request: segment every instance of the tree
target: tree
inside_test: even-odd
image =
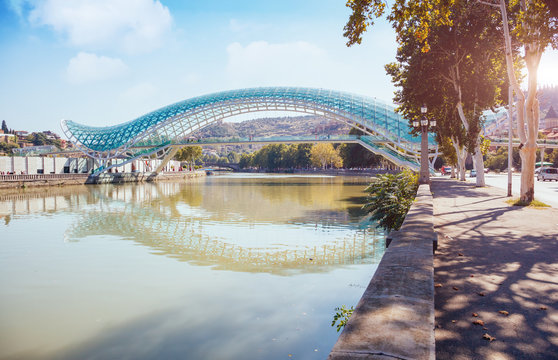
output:
[[[189,165],[193,165],[197,159],[201,157],[202,155],[202,148],[199,146],[186,146],[182,148],[176,153],[176,154],[174,158],[175,160],[188,163]]]
[[[8,134],[9,133],[9,129],[8,128],[5,120],[2,120],[1,130],[2,129],[4,133],[4,134]]]
[[[253,166],[253,154],[242,154],[238,163],[239,163],[239,167],[243,169]]]
[[[17,148],[19,148],[19,145],[15,143],[10,143],[0,142],[0,152],[4,152],[5,153],[9,156],[13,156],[13,154],[12,149]]]
[[[310,156],[312,145],[310,144],[299,144],[297,145],[296,146],[296,159],[295,161],[296,167],[303,168],[309,167],[311,164]]]
[[[357,167],[364,168],[372,166],[376,166],[380,164],[382,157],[371,152],[363,147],[359,144],[343,144],[338,147],[339,153],[343,161],[344,168],[353,168]],[[351,128],[348,135],[365,135],[362,131],[356,128]]]
[[[434,116],[440,125],[436,130],[439,137],[449,137],[455,149],[461,177],[464,181],[464,160],[467,150],[474,154],[475,166],[478,170],[477,186],[484,186],[483,162],[479,136],[482,110],[495,106],[501,99],[500,87],[504,79],[497,43],[496,21],[474,0],[456,0],[450,1],[438,0],[414,1],[396,0],[387,17],[396,30],[398,44],[397,63],[386,66],[387,71],[392,77],[392,81],[402,89],[397,91],[395,101],[402,104],[398,110],[411,121],[421,117],[419,110],[422,104],[428,105],[429,116]],[[345,28],[349,46],[360,41],[366,27],[373,24],[373,19],[384,14],[386,3],[379,0],[355,0],[347,3],[354,11]]]
[[[316,166],[320,166],[324,169],[329,165],[336,167],[342,167],[342,160],[337,150],[329,143],[318,143],[311,148],[310,155],[311,162]]]
[[[241,155],[233,151],[231,151],[227,156],[229,163],[239,163],[241,156]]]
[[[363,209],[372,213],[372,219],[378,221],[378,225],[388,230],[399,230],[414,200],[418,186],[418,177],[410,171],[406,170],[397,174],[383,174],[375,177],[371,183],[365,190],[369,195],[367,199],[368,203],[363,206]]]
[[[513,101],[511,97],[516,96],[517,118],[517,132],[521,143],[520,154],[522,162],[520,196],[520,202],[529,203],[534,200],[534,174],[536,159],[537,139],[539,123],[539,104],[537,96],[538,79],[537,74],[541,57],[548,45],[558,50],[558,6],[555,0],[531,0],[511,1],[507,4],[505,0],[478,0],[479,2],[499,11],[501,16],[504,36],[506,66],[510,87],[510,105]],[[517,78],[517,65],[513,60],[512,34],[518,43],[522,45],[524,55],[523,59],[527,69],[527,95],[522,91]]]

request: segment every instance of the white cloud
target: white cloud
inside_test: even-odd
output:
[[[161,45],[166,34],[170,31],[172,20],[169,9],[156,0],[47,0],[41,1],[33,0],[29,2],[31,9],[28,20],[33,24],[50,26],[56,31],[66,36],[71,44],[88,49],[106,49],[119,50],[129,53],[135,53],[151,51]],[[22,4],[21,0],[10,0]],[[17,10],[17,6],[12,6]]]
[[[265,41],[257,41],[244,46],[238,43],[232,43],[227,48],[228,57],[227,70],[228,75],[235,85],[249,86],[250,82],[264,85],[304,85],[321,83],[320,79],[328,76],[328,72],[333,66],[325,51],[313,44],[302,41],[288,43],[272,44]]]
[[[28,2],[25,0],[8,0],[7,5],[8,3],[8,7],[12,9],[19,17],[23,16],[23,12],[26,4]]]
[[[79,54],[70,60],[67,69],[67,78],[70,83],[79,84],[94,82],[110,79],[121,76],[127,72],[128,68],[121,59],[102,56],[98,56],[92,53],[80,52]]]

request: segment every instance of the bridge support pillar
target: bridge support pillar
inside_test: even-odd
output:
[[[179,147],[172,147],[162,160],[161,164],[156,168],[154,172],[156,173],[160,173],[162,170],[173,157],[175,156],[179,149]]]

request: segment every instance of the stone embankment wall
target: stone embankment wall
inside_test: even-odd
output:
[[[45,186],[81,185],[85,184],[89,174],[46,174],[44,175],[40,174],[38,175],[0,175],[0,189]]]
[[[110,183],[115,184],[130,182],[157,181],[166,181],[164,180],[174,181],[198,177],[205,176],[205,171],[194,171],[192,172],[184,171],[182,172],[172,172],[156,174],[154,173],[118,173],[102,174],[99,176],[91,176],[87,174],[55,174],[33,175],[0,175],[0,189],[17,188],[45,186],[55,186],[74,185]]]
[[[0,174],[16,174],[20,175],[51,174],[89,174],[94,169],[99,166],[90,158],[54,157],[22,156],[0,156]],[[157,168],[162,161],[158,159],[146,159],[140,160],[138,159],[117,168],[116,170],[121,173],[139,172],[141,173],[150,172]],[[164,168],[163,171],[178,171],[180,167],[180,162],[171,159]],[[121,163],[123,160],[114,159],[113,163]]]
[[[405,219],[401,228],[394,237],[348,323],[329,355],[329,359],[435,359],[434,314],[433,251],[433,245],[437,238],[433,228],[433,203],[429,185],[420,185],[416,199]]]
[[[182,171],[178,172],[169,172],[157,174],[155,173],[104,173],[97,176],[90,176],[85,183],[88,184],[109,184],[107,183],[117,184],[130,182],[159,181],[164,181],[168,180],[170,181],[200,177],[206,175],[205,171]]]

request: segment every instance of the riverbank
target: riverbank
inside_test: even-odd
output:
[[[433,217],[432,196],[428,185],[420,185],[414,202],[406,216],[403,224],[386,251],[374,275],[328,358],[330,360],[367,359],[429,359],[435,359],[434,330],[433,242],[437,239],[433,227]]]
[[[473,185],[444,178],[433,178],[431,187],[434,198],[435,228],[439,235],[439,245],[434,258],[436,327],[436,359],[555,359],[558,352],[558,263],[558,209],[549,208],[541,209],[508,205],[505,190],[494,187],[477,188]]]
[[[107,173],[96,176],[92,176],[88,174],[47,174],[25,175],[0,175],[0,189],[12,189],[33,187],[56,186],[84,185],[91,184],[105,184],[107,183],[118,184],[130,182],[159,181],[175,181],[188,179],[207,175],[204,171],[198,171],[188,172],[167,172],[158,174],[152,173]]]

